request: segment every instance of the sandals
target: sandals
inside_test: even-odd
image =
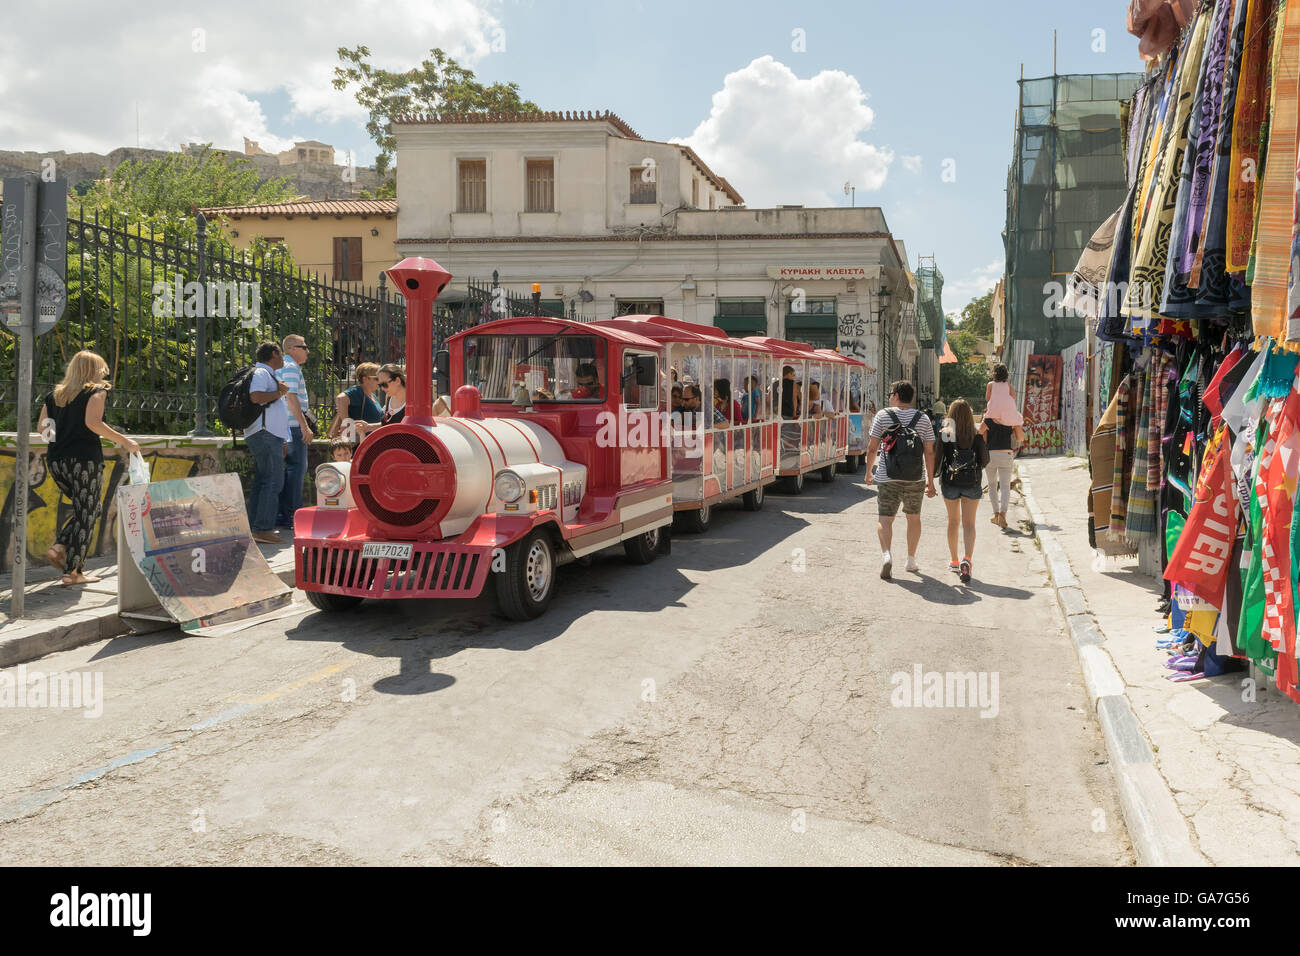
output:
[[[100,582],[102,579],[94,575],[88,575],[79,571],[63,575],[59,582],[62,587],[69,587]]]

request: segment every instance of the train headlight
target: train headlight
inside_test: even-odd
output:
[[[526,490],[526,486],[524,480],[514,472],[507,470],[497,474],[494,483],[494,494],[502,501],[506,503],[513,503],[522,498]]]
[[[335,497],[341,494],[347,483],[346,475],[339,469],[331,465],[326,464],[319,467],[316,473],[316,487],[319,494],[326,497]]]

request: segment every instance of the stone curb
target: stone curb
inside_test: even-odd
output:
[[[99,609],[70,613],[45,622],[25,621],[14,628],[17,633],[0,637],[0,668],[29,662],[45,655],[68,650],[90,643],[121,636],[131,633],[131,626],[119,616],[115,602]],[[294,583],[294,567],[276,571],[281,580],[291,588]],[[166,627],[160,622],[159,629]]]
[[[1031,480],[1017,467],[1023,499],[1033,521],[1035,536],[1041,546],[1067,632],[1076,647],[1088,697],[1100,724],[1119,792],[1123,814],[1141,866],[1206,866],[1209,862],[1193,845],[1187,823],[1168,786],[1156,766],[1154,752],[1131,705],[1124,680],[1104,646],[1106,640],[1069,561],[1054,532],[1046,529],[1047,519],[1032,495]]]

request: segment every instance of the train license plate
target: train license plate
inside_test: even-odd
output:
[[[412,553],[412,543],[403,543],[367,542],[363,544],[362,559],[375,559],[384,558],[402,561],[410,560]]]

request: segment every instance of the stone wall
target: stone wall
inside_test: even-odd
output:
[[[252,462],[242,441],[234,449],[229,438],[193,439],[170,436],[135,436],[155,481],[228,472],[238,473],[247,495],[251,477]],[[62,497],[45,464],[46,443],[37,435],[32,436],[29,457],[29,488],[27,530],[27,552],[31,563],[44,563],[44,554],[54,542],[57,527],[65,521],[71,508],[67,499]],[[113,555],[116,542],[116,489],[126,480],[127,456],[118,450],[106,448],[103,490],[104,507],[91,544],[91,556]],[[12,566],[16,440],[14,433],[0,433],[0,549],[0,571],[8,571]],[[314,468],[328,457],[328,442],[319,441],[309,451],[305,503],[314,504]]]
[[[45,152],[0,150],[0,177],[19,176],[26,172],[43,172],[42,162],[46,159],[54,159],[57,174],[66,177],[70,191],[101,178],[105,169],[111,171],[126,160],[148,161],[175,154],[162,150],[122,147],[105,154],[56,150]],[[293,181],[300,193],[316,200],[328,198],[350,198],[366,188],[373,193],[380,185],[380,178],[373,168],[356,167],[354,183],[345,182],[343,178],[344,166],[316,162],[280,165],[277,156],[251,156],[235,151],[227,151],[232,157],[245,159],[257,169],[261,183],[282,177]]]

